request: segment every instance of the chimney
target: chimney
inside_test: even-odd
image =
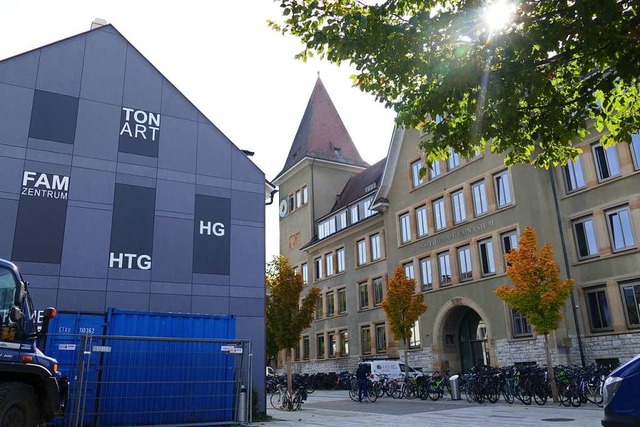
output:
[[[108,22],[105,20],[101,18],[95,18],[91,25],[91,30],[98,28],[102,26],[108,25]]]

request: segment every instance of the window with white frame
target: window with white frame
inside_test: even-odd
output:
[[[310,356],[310,337],[308,336],[303,336],[302,341],[303,341],[302,352],[302,356],[303,360],[309,360]]]
[[[486,193],[486,189],[484,180],[482,180],[472,184],[472,188],[474,207],[474,212],[475,216],[480,216],[484,214],[488,211],[488,205]]]
[[[511,204],[512,202],[511,190],[509,177],[508,170],[503,172],[495,175],[494,178],[496,194],[496,199],[498,208],[501,208]]]
[[[336,218],[337,217],[333,216],[329,218],[322,221],[318,224],[318,239],[322,239],[336,232]]]
[[[448,251],[438,254],[439,278],[439,283],[442,287],[451,283],[451,273],[450,256]]]
[[[380,234],[377,233],[370,236],[371,253],[371,257],[372,261],[380,260],[381,256],[381,247]]]
[[[325,340],[324,333],[322,333],[317,335],[317,359],[323,359],[325,356]]]
[[[459,166],[460,166],[460,158],[459,154],[455,152],[454,148],[449,147],[449,156],[447,160],[447,164],[448,168],[449,171],[454,169]]]
[[[315,315],[316,319],[320,319],[323,317],[324,311],[324,299],[322,294],[321,293],[316,303],[316,311]]]
[[[375,214],[376,212],[370,209],[373,203],[373,197],[371,197],[361,202],[363,207],[363,218],[367,218]]]
[[[581,259],[589,258],[598,255],[598,248],[594,226],[593,222],[593,218],[590,216],[573,221],[573,228],[578,258]]]
[[[508,254],[512,250],[518,248],[518,243],[517,232],[516,230],[512,230],[502,233],[501,236],[502,246],[503,250],[503,254]]]
[[[341,248],[336,251],[337,265],[337,273],[341,273],[345,271],[345,248]]]
[[[408,261],[410,262],[403,263],[404,273],[405,271],[405,276],[409,279],[415,279],[415,275],[413,261]]]
[[[419,260],[421,272],[421,283],[423,291],[427,291],[433,289],[433,279],[431,261],[431,257],[426,257]]]
[[[340,352],[340,356],[349,356],[349,345],[348,330],[344,329],[346,330],[343,330],[339,331]]]
[[[640,134],[633,134],[632,137],[631,147],[632,155],[634,162],[635,169],[640,169]]]
[[[471,258],[470,247],[467,245],[457,249],[458,259],[459,273],[460,281],[470,280],[473,276]]]
[[[386,336],[386,328],[385,324],[377,324],[376,327],[376,353],[385,353],[387,349]]]
[[[359,221],[358,210],[358,206],[356,205],[350,207],[350,215],[351,219],[350,224],[354,224],[358,222]]]
[[[302,195],[300,190],[299,190],[295,192],[296,198],[296,208],[300,208],[302,205]]]
[[[409,213],[405,213],[399,216],[400,231],[401,243],[403,244],[408,243],[411,239],[411,233],[410,218]]]
[[[424,183],[424,177],[420,177],[420,170],[422,169],[423,165],[423,164],[422,160],[418,160],[411,163],[412,188],[414,188],[418,187]]]
[[[417,232],[417,237],[422,237],[428,235],[427,220],[427,207],[424,205],[415,209],[415,213]]]
[[[315,279],[318,280],[322,279],[324,277],[323,274],[323,262],[321,257],[319,257],[315,259]]]
[[[327,308],[327,316],[333,316],[335,313],[335,309],[334,292],[329,290],[326,294]]]
[[[446,217],[444,203],[444,198],[440,198],[433,201],[432,204],[432,208],[434,219],[435,230],[441,230],[446,228]]]
[[[361,353],[364,354],[370,354],[371,352],[371,330],[370,326],[362,326],[361,329]]]
[[[421,346],[420,327],[420,323],[419,319],[417,319],[411,329],[411,336],[409,340],[409,347],[412,348],[418,348]]]
[[[359,266],[366,264],[367,262],[366,241],[363,239],[357,242],[358,267]]]
[[[519,314],[516,310],[511,310],[512,320],[512,333],[514,338],[532,336],[531,327],[527,320],[525,315]]]
[[[635,246],[634,235],[630,214],[628,206],[622,206],[617,208],[611,209],[606,211],[608,229],[613,250],[615,251],[627,249]]]
[[[621,285],[621,289],[623,297],[626,315],[627,320],[629,327],[636,327],[640,326],[640,283],[626,283]]]
[[[307,204],[308,202],[308,193],[307,186],[303,186],[302,189],[302,200],[303,204]]]
[[[430,167],[429,170],[429,175],[430,179],[434,179],[441,175],[441,170],[440,163],[439,161],[435,161],[433,162],[432,162]]]
[[[337,348],[336,333],[334,332],[330,332],[327,334],[328,342],[328,357],[331,358],[335,357],[337,353]]]
[[[606,289],[603,285],[599,287],[585,289],[585,297],[587,304],[591,330],[595,332],[612,329],[613,324],[612,321],[606,293]]]
[[[332,276],[334,273],[334,257],[332,253],[330,253],[325,255],[326,272],[326,276]]]
[[[338,313],[343,314],[347,313],[347,292],[346,288],[342,288],[337,290],[338,296]]]
[[[585,187],[586,183],[584,178],[582,162],[581,159],[581,155],[578,155],[574,161],[569,160],[567,164],[562,168],[563,170],[564,177],[567,193],[573,192]]]
[[[348,225],[347,212],[348,211],[344,210],[337,215],[337,229],[340,230],[345,229]]]
[[[616,146],[611,146],[605,149],[599,142],[591,147],[592,148],[599,181],[603,181],[620,175],[620,169]]]
[[[383,281],[381,277],[377,277],[379,278],[374,278],[372,282],[373,288],[373,295],[374,299],[373,303],[375,307],[379,307],[384,299]]]
[[[301,266],[301,271],[303,282],[305,285],[308,284],[308,267],[307,263],[303,263]]]
[[[369,286],[368,282],[363,282],[359,284],[359,301],[360,309],[365,309],[369,308]]]
[[[481,272],[483,276],[495,274],[496,271],[493,250],[493,244],[491,239],[486,239],[478,242],[478,246],[479,250],[481,265]]]
[[[466,211],[465,207],[464,194],[463,190],[460,190],[455,192],[451,195],[454,223],[458,224],[466,220]]]

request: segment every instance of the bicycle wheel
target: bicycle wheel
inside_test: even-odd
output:
[[[372,403],[376,401],[378,397],[378,396],[376,392],[373,388],[368,388],[366,397],[368,401]]]
[[[292,407],[291,410],[294,411],[299,410],[302,404],[302,398],[301,393],[297,392],[294,395],[292,403]]]
[[[351,399],[352,400],[356,402],[359,400],[359,390],[357,384],[356,385],[352,385],[349,390],[349,396]]]
[[[378,381],[371,384],[370,383],[370,388],[374,390],[376,394],[377,397],[383,396],[384,392],[382,385],[380,381]]]
[[[586,397],[588,401],[599,406],[601,405],[603,401],[602,388],[600,382],[596,377],[587,383],[585,387],[586,391]]]
[[[282,393],[280,392],[274,392],[270,397],[270,402],[271,406],[275,409],[282,409],[283,404]]]
[[[389,383],[386,389],[386,395],[389,397],[393,397],[399,387],[397,383],[396,382],[392,382],[390,383]]]
[[[539,387],[534,391],[533,396],[534,400],[537,405],[541,406],[546,404],[548,396],[547,397],[547,392],[546,387],[543,385]]]
[[[438,386],[432,383],[428,386],[428,397],[433,401],[438,401],[441,396],[441,394]]]
[[[490,403],[496,403],[499,399],[500,395],[499,391],[495,386],[491,385],[492,386],[488,386],[485,394],[487,399]]]

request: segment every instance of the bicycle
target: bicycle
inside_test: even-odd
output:
[[[273,408],[282,410],[293,411],[300,409],[302,403],[306,398],[306,391],[302,388],[296,388],[293,393],[288,390],[286,385],[280,384],[277,387],[277,391],[270,396],[270,403]]]
[[[378,397],[377,391],[371,380],[367,379],[368,382],[366,395],[364,396],[364,400],[372,403],[376,401]],[[354,375],[351,382],[351,386],[349,390],[349,397],[355,402],[359,401],[359,389],[358,382]]]

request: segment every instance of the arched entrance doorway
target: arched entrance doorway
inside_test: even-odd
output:
[[[474,366],[489,364],[495,359],[495,351],[492,340],[490,340],[491,332],[490,325],[486,322],[487,316],[479,306],[472,300],[465,298],[454,298],[445,304],[437,314],[434,324],[434,343],[433,347],[434,359],[434,369],[444,370],[449,369],[453,372],[465,371]]]

